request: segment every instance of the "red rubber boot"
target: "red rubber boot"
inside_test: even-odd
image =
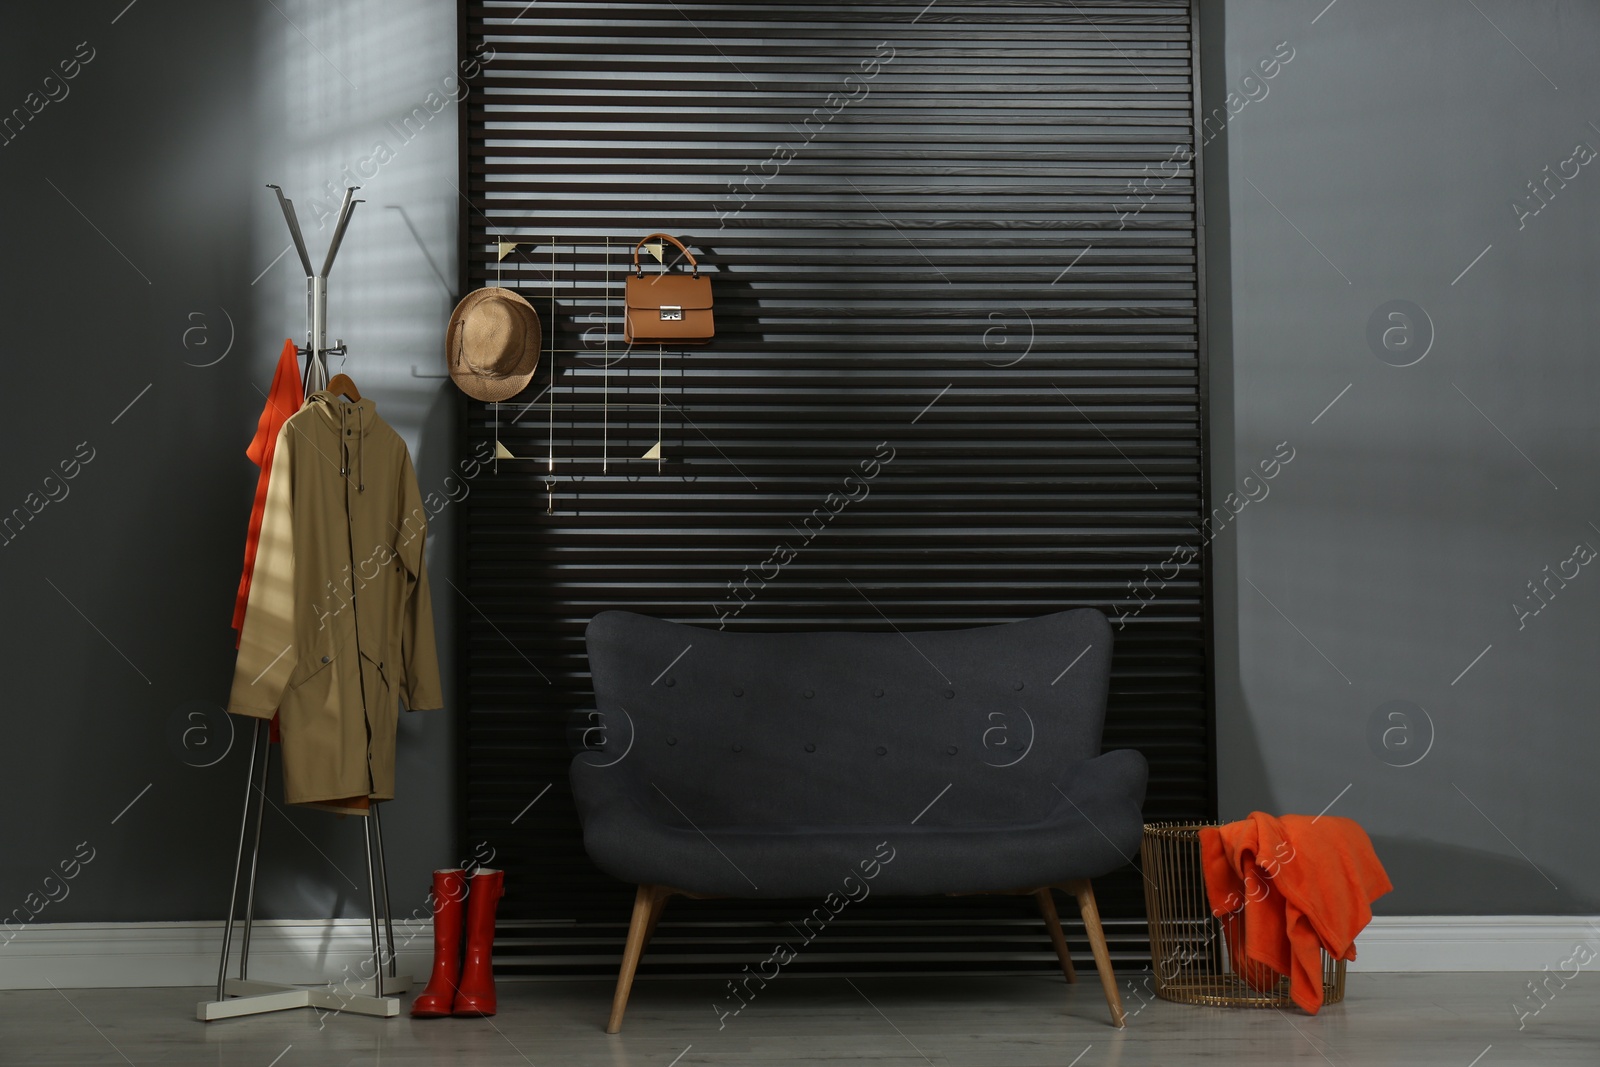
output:
[[[493,1016],[496,1012],[496,998],[492,969],[492,953],[497,905],[503,894],[504,872],[480,867],[470,880],[466,927],[466,944],[465,957],[454,1002],[454,1015],[459,1016]]]
[[[463,919],[468,882],[462,869],[446,869],[433,872],[433,923],[434,957],[430,978],[425,989],[414,998],[410,1011],[411,1017],[424,1018],[442,1017],[451,1015],[460,974]]]

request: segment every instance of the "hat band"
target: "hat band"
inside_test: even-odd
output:
[[[512,374],[481,370],[464,355],[464,339],[461,331],[457,331],[457,364],[477,378],[495,381],[503,380],[516,376]]]

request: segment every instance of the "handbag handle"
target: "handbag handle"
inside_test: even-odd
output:
[[[633,264],[635,273],[642,276],[643,270],[640,264],[639,252],[642,247],[653,238],[662,238],[676,247],[687,259],[691,265],[693,275],[698,277],[698,262],[681,241],[669,234],[658,232],[648,235],[640,240],[636,245],[633,251]]]

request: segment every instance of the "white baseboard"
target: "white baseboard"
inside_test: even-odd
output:
[[[0,989],[166,986],[211,986],[216,983],[222,923],[209,922],[31,924],[7,942],[0,942]],[[1586,943],[1600,953],[1600,916],[1448,916],[1440,917],[1376,917],[1357,940],[1358,956],[1352,971],[1536,971],[1572,958],[1574,945]],[[262,980],[317,985],[355,975],[371,950],[369,924],[361,919],[337,920],[265,920],[255,923],[250,955],[250,977]],[[431,963],[431,928],[427,922],[407,922],[395,926],[399,972],[424,981]],[[232,973],[237,974],[240,928],[235,926]]]
[[[1555,969],[1572,956],[1574,947],[1587,942],[1593,951],[1600,953],[1600,916],[1377,916],[1356,941],[1358,959],[1349,968],[1364,971],[1538,971],[1547,965]]]
[[[0,942],[0,989],[172,986],[216,986],[223,925],[220,921],[190,922],[32,924],[16,932],[9,942]],[[340,982],[370,972],[371,941],[370,924],[362,919],[332,920],[257,920],[253,925],[248,976],[258,980],[314,985]],[[396,958],[399,972],[425,982],[432,960],[431,922],[395,923]],[[243,926],[234,925],[230,974],[237,976]]]

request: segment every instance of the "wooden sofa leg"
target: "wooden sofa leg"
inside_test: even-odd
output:
[[[639,885],[637,891],[610,1017],[606,1029],[607,1034],[619,1033],[638,964],[653,926],[653,916],[658,916],[666,895],[656,886]]]
[[[1034,894],[1059,960],[1067,983],[1076,983],[1077,978],[1074,967],[1054,903],[1051,888],[1046,887],[1038,890]]]
[[[644,943],[640,950],[647,948],[653,936],[670,894],[664,889],[657,886],[644,935]]]
[[[1067,883],[1066,889],[1076,897],[1114,1026],[1120,1029],[1125,1026],[1125,1016],[1091,884],[1087,879]]]

